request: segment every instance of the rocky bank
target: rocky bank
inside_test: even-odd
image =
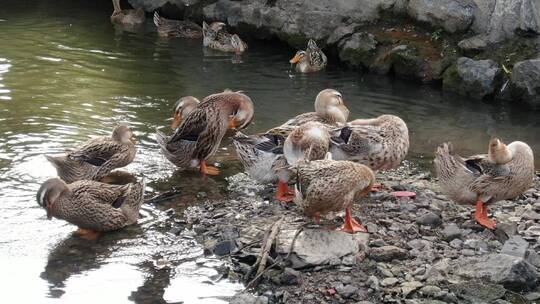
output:
[[[128,0],[134,7],[144,7],[148,12],[158,10],[167,17],[224,21],[242,35],[258,39],[278,39],[295,48],[304,48],[308,38],[315,39],[331,57],[331,62],[340,62],[352,68],[426,82],[442,83],[444,91],[451,91],[477,99],[504,99],[521,102],[534,106],[540,106],[540,1],[534,0],[365,0],[361,1],[337,0]]]
[[[243,172],[228,178],[229,197],[221,200],[210,200],[187,209],[178,227],[173,227],[172,233],[192,237],[204,245],[206,254],[219,257],[229,265],[220,270],[223,278],[241,281],[251,288],[230,299],[230,303],[362,303],[433,303],[534,303],[540,299],[540,243],[540,178],[537,177],[532,188],[513,201],[502,201],[489,207],[491,212],[499,223],[495,231],[484,229],[472,219],[473,207],[457,205],[440,194],[434,177],[407,162],[398,169],[379,174],[377,179],[390,189],[415,191],[417,195],[414,199],[393,197],[386,191],[372,194],[355,205],[354,214],[369,230],[369,234],[360,233],[353,235],[334,231],[330,228],[343,224],[341,216],[331,216],[322,220],[319,227],[306,217],[293,205],[282,205],[273,199],[273,186],[256,184]],[[266,270],[256,276],[266,246],[267,250]]]

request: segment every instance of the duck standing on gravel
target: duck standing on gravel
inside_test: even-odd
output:
[[[137,150],[135,145],[136,140],[130,128],[124,124],[120,124],[114,128],[111,136],[106,136],[94,138],[64,155],[58,156],[45,156],[49,160],[57,170],[58,176],[67,183],[85,179],[90,180],[100,180],[108,174],[114,169],[123,167],[128,165],[134,160]]]
[[[327,57],[317,45],[313,39],[309,39],[307,46],[307,49],[298,51],[295,55],[290,61],[291,64],[296,64],[295,68],[297,72],[306,73],[316,72],[321,70],[325,68],[327,64]]]
[[[191,21],[183,20],[174,20],[165,18],[159,15],[156,10],[153,17],[154,24],[156,25],[158,34],[163,37],[170,37],[189,38],[194,39],[202,37],[202,28],[197,24]]]
[[[79,227],[76,233],[82,237],[92,240],[96,239],[102,232],[117,230],[136,223],[139,217],[139,210],[143,202],[144,188],[144,182],[140,182],[123,185],[112,185],[94,181],[83,180],[68,184],[58,178],[52,178],[43,183],[37,193],[36,197],[39,205],[46,209],[48,220],[53,217],[64,220]]]
[[[333,89],[325,89],[320,91],[316,97],[314,104],[315,112],[309,112],[298,115],[279,126],[269,130],[265,133],[276,135],[279,135],[284,138],[285,138],[297,127],[308,122],[314,121],[322,123],[330,127],[338,127],[344,125],[347,121],[349,115],[349,111],[345,104],[341,93]]]
[[[225,52],[233,52],[237,54],[240,54],[247,50],[247,44],[236,34],[231,34],[226,31],[225,27],[225,23],[219,22],[214,22],[209,25],[203,21],[203,46]]]
[[[134,26],[139,25],[145,22],[145,13],[142,8],[132,9],[123,9],[122,11],[120,4],[120,0],[112,0],[114,10],[110,18],[112,23],[117,24],[123,25]]]
[[[368,195],[375,180],[375,176],[371,169],[364,165],[348,161],[339,161],[331,160],[331,152],[324,160],[319,160],[299,163],[296,167],[297,175],[295,189],[295,197],[294,201],[303,211],[307,215],[313,217],[318,222],[321,215],[330,212],[336,212],[345,209],[346,212],[344,225],[339,229],[349,233],[364,232],[368,232],[366,228],[355,220],[352,216],[351,208],[353,203],[357,201],[364,196]]]
[[[486,205],[505,199],[513,199],[529,188],[534,180],[534,158],[532,149],[524,142],[516,141],[506,145],[498,139],[493,139],[489,141],[488,153],[464,158],[454,153],[451,143],[445,143],[437,149],[434,162],[440,186],[445,194],[454,201],[463,204],[476,204],[475,219],[479,224],[489,229],[494,229],[496,225],[495,220],[488,218]]]
[[[208,96],[191,111],[182,121],[173,135],[169,137],[157,130],[156,138],[161,150],[167,159],[172,163],[181,168],[190,167],[199,167],[200,171],[203,175],[219,175],[219,169],[207,165],[206,160],[216,152],[227,130],[232,129],[240,130],[246,127],[251,123],[254,114],[253,103],[248,96],[240,92],[225,91],[225,92],[215,94]]]

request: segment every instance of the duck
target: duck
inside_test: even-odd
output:
[[[266,132],[270,134],[279,135],[285,138],[298,126],[311,121],[316,121],[324,124],[330,127],[336,127],[344,125],[347,121],[349,116],[349,111],[345,104],[342,94],[336,90],[328,88],[320,91],[316,96],[314,104],[315,112],[309,112],[298,115],[281,125],[271,129]]]
[[[120,229],[137,222],[139,215],[139,210],[142,204],[145,185],[144,181],[122,185],[111,185],[95,181],[85,180],[79,181],[69,184],[57,177],[46,180],[39,189],[36,196],[38,204],[45,209],[49,220],[53,217],[64,220],[79,227],[76,234],[88,239],[96,239],[101,233]]]
[[[174,106],[174,112],[173,119],[171,125],[171,129],[174,130],[181,124],[182,120],[190,114],[200,103],[199,99],[195,97],[191,96],[185,96],[177,100]]]
[[[286,181],[289,179],[289,172],[286,170],[280,170],[288,167],[287,161],[283,152],[283,145],[285,140],[282,136],[265,133],[249,135],[238,132],[233,138],[233,145],[240,161],[244,167],[248,175],[256,181],[262,184],[266,184],[270,183],[279,185],[275,197],[277,200],[284,201],[291,200],[293,193],[289,188],[287,184],[279,180]]]
[[[233,52],[237,54],[240,54],[247,50],[247,44],[236,34],[232,34],[228,33],[224,27],[226,26],[225,23],[219,22],[214,22],[209,25],[203,21],[203,46],[225,52]]]
[[[123,9],[122,11],[120,4],[120,0],[112,0],[114,10],[111,16],[111,22],[115,24],[128,25],[134,26],[139,25],[145,22],[145,13],[142,8],[132,9]]]
[[[94,138],[89,140],[80,146],[71,151],[66,154],[55,156],[49,155],[45,155],[46,159],[56,168],[58,176],[67,183],[71,183],[76,181],[85,179],[92,180],[101,180],[114,169],[123,167],[128,165],[134,160],[137,150],[136,145],[136,139],[131,130],[126,124],[118,124],[113,130],[111,136],[106,136]]]
[[[193,22],[185,20],[174,20],[165,18],[159,15],[159,14],[156,10],[153,17],[154,24],[156,25],[158,34],[163,37],[172,37],[189,38],[194,39],[201,38],[203,34],[201,26]]]
[[[353,234],[359,232],[368,232],[366,228],[353,218],[351,208],[353,204],[363,197],[369,194],[371,188],[375,181],[375,176],[372,170],[367,166],[354,162],[343,160],[333,160],[329,151],[324,159],[306,162],[300,162],[295,168],[296,174],[295,193],[294,202],[306,215],[314,218],[318,224],[321,215],[331,212],[337,212],[345,209],[345,223],[339,230]]]
[[[313,39],[309,39],[306,50],[299,50],[295,55],[289,62],[296,65],[295,68],[296,71],[302,73],[307,73],[316,72],[322,70],[326,67],[327,63],[327,57],[317,45]]]
[[[354,120],[341,127],[336,128],[330,131],[331,135],[331,145],[330,150],[335,160],[348,160],[358,162],[367,166],[374,170],[389,170],[397,167],[407,155],[409,146],[409,132],[406,124],[400,117],[388,114],[384,114],[375,118]]]
[[[292,202],[294,199],[294,192],[288,185],[291,180],[292,174],[290,168],[301,162],[307,162],[313,160],[323,159],[328,151],[330,142],[330,135],[325,125],[316,121],[309,121],[296,128],[288,135],[283,144],[283,156],[286,162],[286,166],[275,164],[272,168],[278,178],[278,187],[276,197],[279,201],[286,202]]]
[[[219,169],[206,165],[206,160],[215,153],[219,146],[228,129],[233,129],[240,130],[246,128],[252,121],[254,114],[253,100],[241,92],[228,91],[210,95],[195,107],[176,129],[173,135],[169,137],[156,129],[156,138],[162,152],[169,161],[180,168],[193,167],[198,167],[203,176],[210,175],[219,175]]]
[[[444,194],[457,203],[475,205],[476,207],[474,218],[480,225],[489,229],[496,229],[496,220],[488,218],[487,205],[506,199],[513,199],[528,189],[534,181],[534,157],[532,149],[525,142],[515,141],[507,145],[497,138],[492,138],[488,145],[488,153],[466,157],[462,157],[455,153],[451,143],[445,143],[438,147],[435,156],[434,162],[439,184]]]

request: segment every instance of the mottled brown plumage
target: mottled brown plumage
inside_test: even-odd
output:
[[[337,127],[346,123],[349,115],[349,111],[345,104],[341,93],[333,89],[324,89],[318,93],[314,103],[315,112],[310,112],[301,114],[289,120],[283,124],[267,131],[267,133],[274,135],[278,135],[286,138],[295,128],[308,122],[314,121],[322,123],[331,127]]]
[[[317,45],[313,39],[309,39],[306,51],[302,50],[298,51],[295,55],[290,61],[291,64],[296,64],[295,68],[297,72],[306,73],[316,72],[321,70],[325,68],[327,64],[327,57]]]
[[[185,20],[178,20],[168,19],[160,16],[156,10],[153,17],[154,24],[156,25],[158,34],[163,37],[169,37],[192,38],[194,39],[202,37],[202,28],[197,24],[191,21]]]
[[[437,149],[434,162],[440,186],[444,193],[455,202],[463,204],[477,204],[477,212],[476,217],[479,223],[491,229],[495,228],[495,222],[487,218],[487,209],[482,205],[493,203],[505,199],[513,199],[529,188],[534,179],[534,157],[531,148],[525,143],[517,141],[506,146],[497,139],[492,139],[488,147],[488,153],[465,158],[455,154],[450,143],[445,143]]]
[[[124,185],[111,185],[98,182],[85,180],[67,184],[59,178],[52,178],[43,183],[37,193],[37,200],[39,205],[46,209],[48,218],[54,217],[60,219],[62,219],[83,229],[101,232],[116,230],[136,223],[138,219],[140,206],[143,202],[144,186],[144,182],[135,183]]]
[[[174,107],[174,111],[173,120],[171,124],[171,129],[175,130],[181,124],[182,120],[186,117],[197,107],[200,102],[198,99],[192,96],[185,96],[176,101]]]
[[[332,139],[330,150],[335,160],[349,160],[358,162],[367,166],[374,170],[383,170],[395,168],[400,164],[407,154],[409,146],[409,138],[408,129],[404,121],[399,117],[392,115],[382,115],[373,119],[358,119],[348,123],[343,127],[337,128],[331,131]]]
[[[203,160],[204,161],[215,153],[219,146],[223,137],[228,129],[243,129],[249,125],[253,117],[253,104],[250,98],[243,93],[226,91],[226,92],[211,95],[205,98],[201,103],[196,106],[182,122],[173,135],[168,137],[157,130],[157,140],[160,147],[167,159],[177,166],[182,168],[199,166]]]
[[[145,22],[145,13],[142,8],[132,9],[121,9],[120,4],[120,0],[112,0],[114,10],[110,18],[112,23],[131,26],[139,25]]]
[[[321,123],[314,121],[310,121],[298,127],[292,132],[288,136],[284,143],[283,149],[285,157],[289,165],[295,165],[301,161],[306,161],[322,159],[324,158],[329,149],[330,141],[330,135],[326,126]]]
[[[225,52],[233,52],[239,54],[243,53],[248,47],[246,43],[237,35],[228,33],[225,28],[225,24],[221,22],[214,22],[209,25],[203,21],[203,46]]]
[[[353,203],[357,202],[361,198],[369,194],[371,187],[375,180],[372,170],[366,166],[356,163],[348,161],[335,161],[328,158],[326,159],[300,163],[296,166],[297,178],[295,189],[295,202],[303,211],[306,215],[317,218],[321,215],[331,212],[341,211],[346,208],[346,214],[345,223],[341,230],[346,232],[353,233],[361,231],[366,232],[368,231],[352,218],[350,209]]]
[[[75,149],[64,156],[46,156],[56,169],[59,177],[68,183],[83,179],[94,180],[100,180],[106,175],[114,169],[126,166],[132,162],[136,154],[135,139],[131,130],[126,125],[120,124],[114,128],[111,136],[93,138]]]

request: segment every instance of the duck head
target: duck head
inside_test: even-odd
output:
[[[324,117],[331,121],[344,124],[346,123],[349,115],[349,111],[345,104],[341,93],[333,89],[323,89],[317,96],[315,102],[315,111],[322,117]]]
[[[291,58],[289,62],[292,64],[297,64],[306,60],[308,60],[308,57],[306,52],[302,50],[298,51],[297,52],[293,58]]]
[[[174,107],[174,111],[173,120],[170,127],[174,130],[179,126],[184,118],[195,109],[200,102],[198,99],[192,96],[186,96],[181,98],[175,103]]]
[[[490,140],[488,148],[488,156],[490,160],[498,164],[503,164],[507,163],[512,160],[513,155],[512,153],[506,144],[505,144],[500,140],[496,138],[494,138]]]
[[[46,209],[47,213],[47,218],[50,220],[52,217],[52,209],[55,203],[62,193],[69,191],[66,183],[58,178],[53,178],[44,182],[41,186],[37,193],[36,197],[38,204],[42,207]]]
[[[112,134],[113,141],[114,140],[123,143],[127,143],[131,142],[131,143],[135,144],[137,141],[134,135],[131,130],[127,125],[123,124],[120,124],[114,128]]]
[[[231,94],[230,105],[230,110],[228,118],[228,128],[231,129],[240,130],[246,128],[251,122],[253,118],[254,114],[254,108],[253,103],[248,96],[238,92],[225,92],[222,94]]]

